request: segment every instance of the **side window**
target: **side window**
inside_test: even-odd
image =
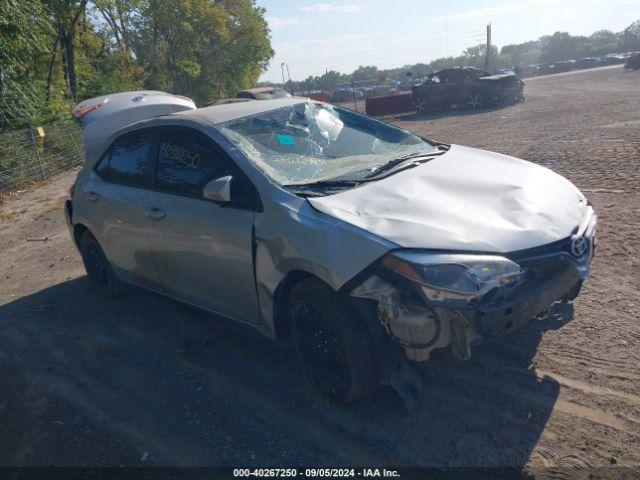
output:
[[[232,174],[232,167],[230,162],[219,147],[200,133],[186,128],[165,128],[161,134],[156,173],[156,184],[158,189],[172,193],[197,197],[201,197],[203,187],[210,180],[227,175]]]
[[[150,131],[144,131],[127,134],[116,141],[102,158],[99,163],[96,170],[101,177],[110,182],[140,187],[145,186],[145,178],[147,170],[147,160],[152,134]]]

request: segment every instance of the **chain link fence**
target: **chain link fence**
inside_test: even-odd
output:
[[[6,193],[22,189],[28,186],[64,172],[84,162],[84,149],[81,131],[79,125],[74,121],[68,120],[32,129],[27,129],[4,133],[0,133],[0,193]]]

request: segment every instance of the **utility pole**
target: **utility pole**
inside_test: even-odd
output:
[[[282,82],[284,88],[286,83],[285,79],[284,70],[285,63],[283,61],[281,64]]]
[[[354,109],[356,112],[358,111],[357,106],[357,100],[355,82],[355,80],[352,76],[352,85],[354,104]]]
[[[288,78],[289,84],[289,89],[291,94],[293,95],[294,93],[292,87],[291,79],[289,70],[289,66],[288,64],[286,65]]]
[[[490,71],[491,71],[491,24],[488,24],[486,28],[486,43],[485,66],[485,70]]]
[[[328,77],[328,67],[325,67],[325,75],[323,76],[322,87],[321,85],[322,91],[322,96],[324,96],[326,91],[328,91],[327,85]]]

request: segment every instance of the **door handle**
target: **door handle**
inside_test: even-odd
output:
[[[154,207],[150,207],[145,209],[145,215],[150,218],[155,219],[161,219],[165,217],[165,212],[162,210],[158,208]]]
[[[92,202],[94,202],[98,200],[99,199],[99,195],[95,192],[91,191],[86,191],[88,192],[85,192],[86,199]]]

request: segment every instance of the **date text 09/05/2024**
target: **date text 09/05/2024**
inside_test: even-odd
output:
[[[391,478],[400,476],[397,470],[393,470],[374,468],[351,469],[337,468],[308,468],[303,470],[299,470],[290,468],[270,468],[262,469],[233,469],[233,478],[252,477],[290,478],[297,477],[318,478],[316,477],[337,478],[361,477],[368,478]]]

